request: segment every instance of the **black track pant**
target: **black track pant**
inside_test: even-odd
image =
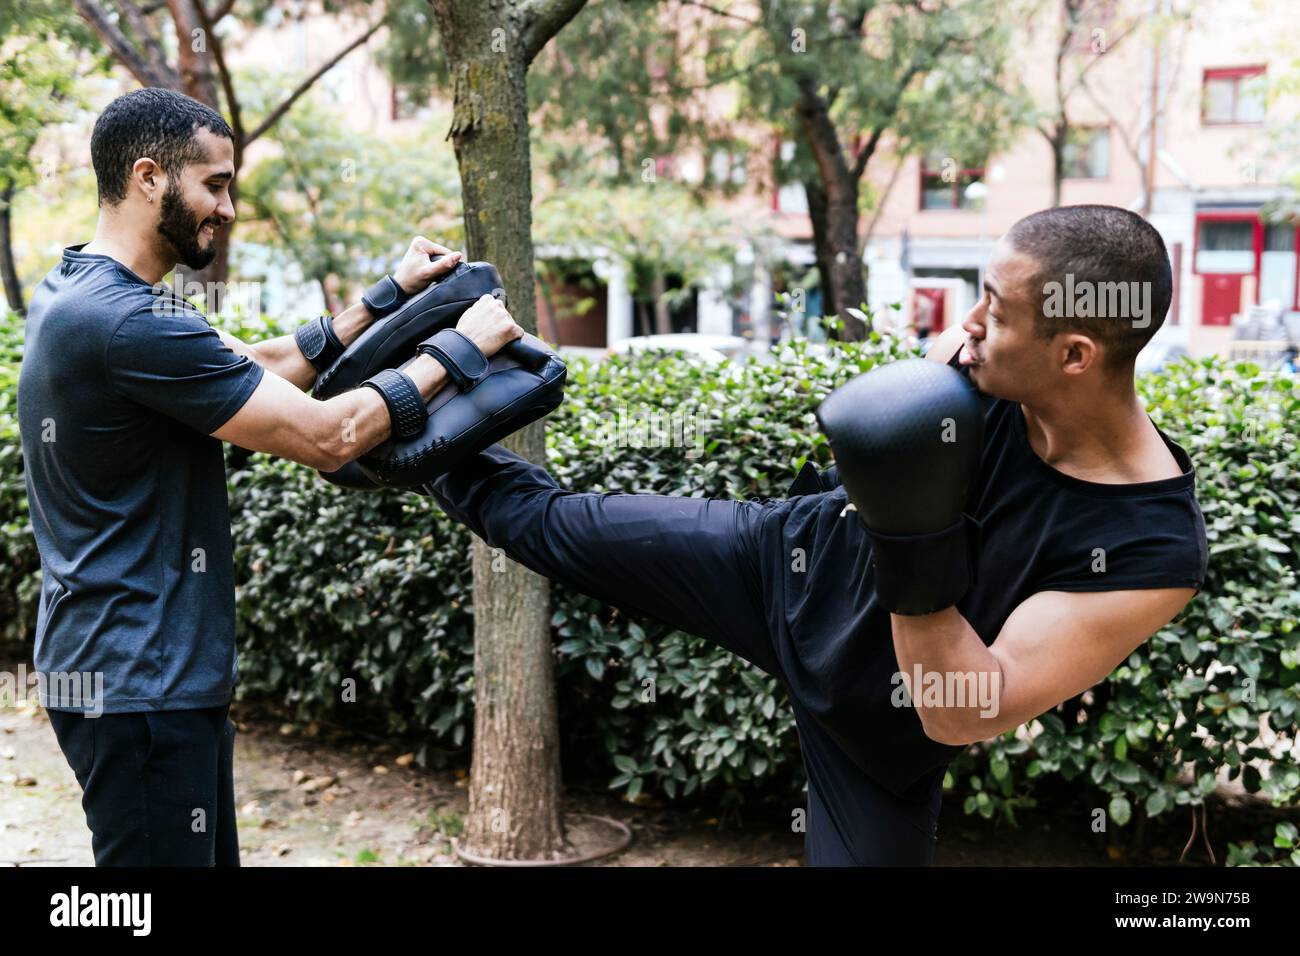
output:
[[[641,613],[716,642],[775,676],[784,673],[771,639],[760,572],[762,506],[753,502],[651,495],[580,493],[560,489],[546,471],[494,445],[465,464],[421,489],[491,546],[498,547],[518,563],[569,588],[625,610]],[[806,842],[807,861],[814,865],[927,865],[933,860],[943,772],[932,773],[903,799],[869,779],[829,737],[791,692],[809,784]]]
[[[84,792],[82,803],[91,834],[96,866],[239,866],[232,767],[235,729],[228,717],[229,705],[203,709],[112,714],[89,717],[75,712],[47,711],[57,739]]]

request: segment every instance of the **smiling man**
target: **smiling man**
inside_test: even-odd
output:
[[[951,367],[897,363],[854,380],[873,389],[870,402],[826,402],[819,413],[841,466],[823,475],[807,464],[782,502],[567,492],[542,469],[496,446],[424,488],[450,515],[527,567],[580,592],[713,640],[778,678],[789,694],[808,778],[806,858],[813,865],[927,864],[934,854],[945,766],[965,746],[1018,727],[1099,682],[1192,599],[1206,576],[1206,540],[1190,459],[1147,418],[1134,387],[1134,358],[1163,321],[1171,299],[1170,263],[1158,232],[1135,214],[1108,206],[1051,209],[1019,221],[999,244],[987,270],[986,290],[963,324],[942,333],[927,357]],[[1060,314],[1048,297],[1069,275],[1072,289],[1138,282],[1143,314]],[[873,489],[854,472],[853,440],[877,443]],[[966,468],[952,494],[929,496],[919,488],[943,486],[958,461]],[[840,479],[849,469],[850,485],[883,495],[885,505],[850,498]],[[971,427],[957,433],[958,457],[941,450],[950,419]],[[860,517],[869,513],[901,526],[871,529]],[[924,462],[909,461],[909,444],[919,441]]]
[[[19,388],[19,412],[28,500],[43,573],[34,652],[37,673],[65,678],[44,682],[41,697],[63,751],[80,783],[96,861],[100,865],[238,865],[232,774],[233,726],[227,717],[235,676],[234,574],[222,440],[334,472],[389,437],[395,412],[405,428],[450,377],[443,363],[423,353],[405,365],[405,378],[389,371],[324,402],[303,394],[322,370],[368,327],[456,265],[462,255],[416,236],[399,267],[337,318],[322,315],[292,334],[248,345],[220,331],[161,283],[178,262],[200,269],[215,255],[217,232],[235,219],[229,188],[234,173],[232,131],[215,110],[170,90],[146,88],[114,100],[97,120],[90,142],[101,211],[92,242],[69,247],[35,293],[29,310]],[[462,314],[456,329],[488,356],[523,334],[502,305],[486,295]],[[78,688],[102,686],[102,699],[88,700]]]

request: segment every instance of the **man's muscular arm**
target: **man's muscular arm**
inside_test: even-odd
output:
[[[317,372],[301,351],[292,334],[280,336],[254,343],[245,343],[218,328],[222,341],[233,351],[248,358],[301,390],[309,388],[315,381]],[[393,277],[408,295],[413,295],[426,288],[433,281],[453,269],[463,258],[463,254],[431,241],[419,235],[412,242]],[[363,304],[357,303],[332,320],[334,331],[344,346],[348,346],[375,321]],[[430,262],[431,255],[442,256],[437,262]]]
[[[245,343],[221,329],[217,329],[218,335],[231,350],[250,359],[302,391],[310,387],[315,381],[317,372],[301,351],[292,334],[279,336],[254,343]],[[333,319],[334,331],[344,345],[349,345],[367,328],[373,323],[373,318],[361,303],[357,303]]]
[[[251,450],[277,455],[325,471],[334,471],[378,445],[390,435],[391,423],[386,403],[374,389],[361,386],[325,401],[315,400],[269,370],[243,406],[212,435]],[[499,301],[486,296],[465,311],[456,327],[489,357],[524,333]],[[420,354],[403,367],[426,402],[449,381],[445,367],[430,355]]]
[[[900,671],[910,679],[916,669],[944,677],[973,675],[984,683],[953,681],[954,685],[987,687],[992,691],[993,707],[969,700],[962,708],[949,699],[942,708],[925,707],[919,689],[912,688],[914,703],[927,735],[938,742],[959,745],[985,740],[1020,725],[1101,681],[1162,626],[1172,620],[1196,593],[1191,587],[1082,593],[1047,591],[1030,596],[1011,613],[992,645],[986,646],[954,606],[930,615],[911,616],[891,615],[894,647]]]

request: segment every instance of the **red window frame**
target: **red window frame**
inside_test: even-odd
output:
[[[1266,67],[1262,65],[1221,68],[1204,68],[1201,92],[1201,121],[1203,126],[1255,126],[1264,125],[1262,120],[1245,121],[1237,119],[1238,100],[1242,81],[1266,74]],[[1211,120],[1206,118],[1207,92],[1208,81],[1217,79],[1235,79],[1233,91],[1232,120]]]
[[[1264,250],[1264,223],[1258,212],[1243,210],[1225,210],[1221,211],[1198,211],[1195,216],[1192,257],[1192,274],[1197,275],[1218,275],[1223,273],[1203,273],[1198,266],[1199,241],[1202,221],[1247,221],[1253,224],[1252,238],[1253,258],[1252,272],[1239,274],[1254,278],[1254,305],[1260,305],[1260,282],[1262,275],[1262,257]],[[1292,311],[1300,309],[1300,222],[1292,226],[1295,232],[1296,261],[1293,300],[1289,307]]]
[[[968,213],[977,211],[960,205],[961,198],[958,189],[970,185],[969,181],[963,184],[962,177],[966,176],[970,180],[977,178],[987,186],[984,167],[961,168],[957,170],[957,176],[950,185],[952,189],[954,205],[946,207],[927,208],[925,204],[926,178],[942,177],[942,171],[927,167],[923,159],[918,165],[918,211],[929,213]]]

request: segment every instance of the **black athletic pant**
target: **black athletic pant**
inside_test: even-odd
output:
[[[232,767],[235,727],[228,717],[229,705],[203,709],[110,714],[90,717],[74,712],[51,710],[47,712],[61,748],[83,790],[82,804],[91,833],[96,866],[239,866]]]
[[[761,505],[745,502],[669,496],[571,492],[558,487],[549,473],[499,446],[492,446],[450,473],[421,488],[451,516],[522,565],[565,586],[609,604],[649,616],[710,639],[775,676],[785,673],[769,635],[767,598],[756,568],[763,555]],[[804,685],[804,695],[785,681],[792,698],[809,785],[806,856],[810,865],[928,865],[933,859],[942,793],[942,769],[927,774],[905,797],[894,795],[867,776],[835,743],[800,700],[827,691],[819,682]],[[781,560],[788,560],[779,540],[775,542]]]

